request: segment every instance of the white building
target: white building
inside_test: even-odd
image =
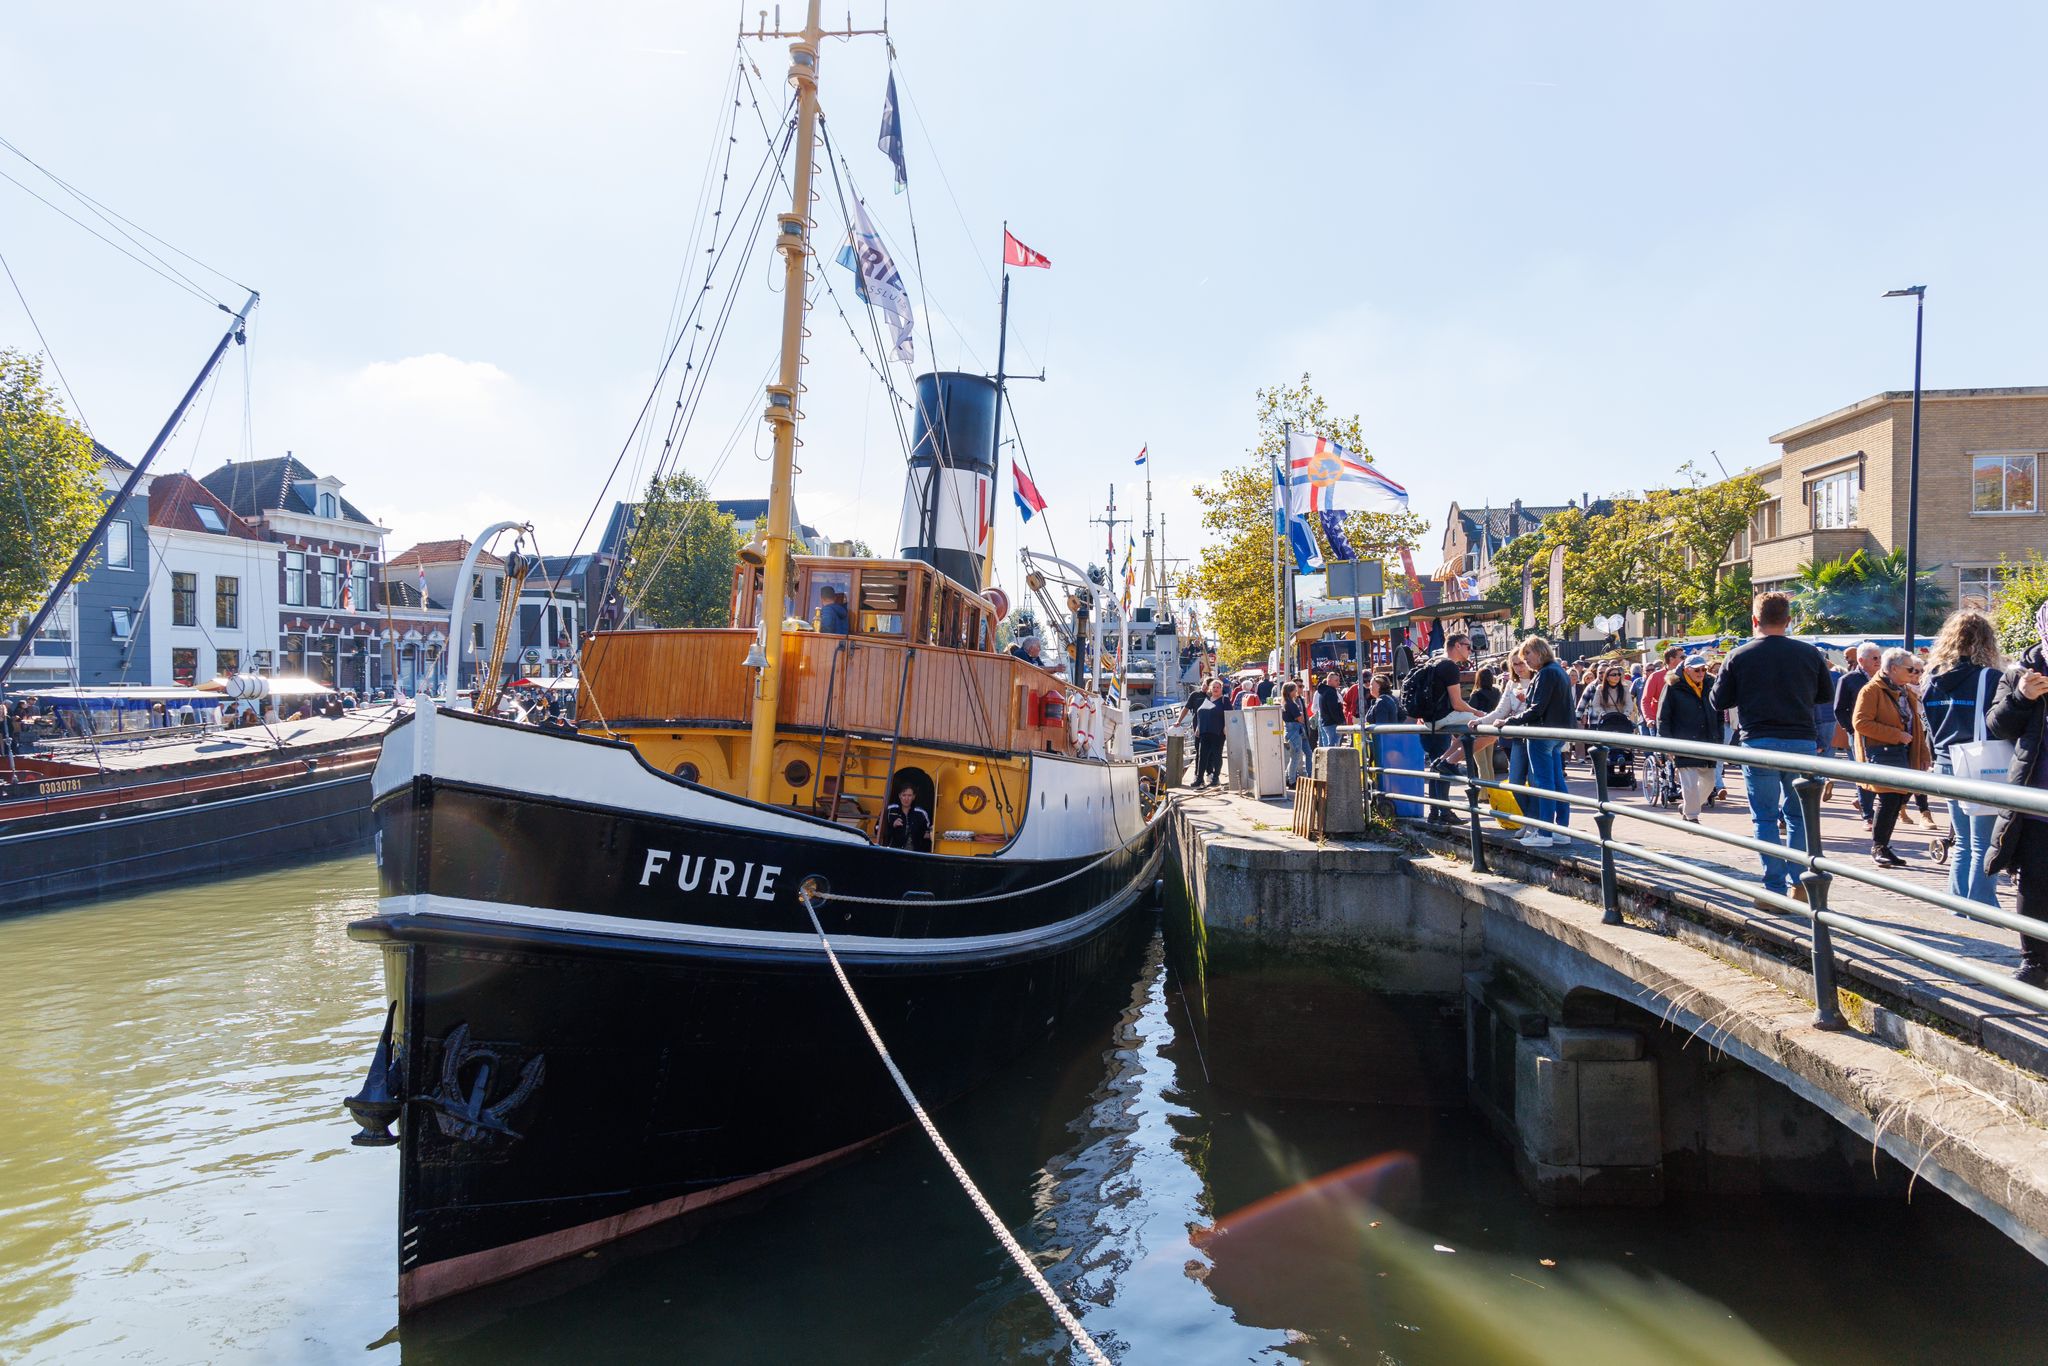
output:
[[[150,579],[143,609],[148,619],[149,681],[156,686],[191,685],[236,672],[276,672],[278,645],[277,590],[280,548],[197,481],[182,473],[154,477],[149,494]]]

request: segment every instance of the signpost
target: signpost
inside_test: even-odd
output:
[[[1354,626],[1354,656],[1357,682],[1362,700],[1364,694],[1364,682],[1368,665],[1360,604],[1361,596],[1377,596],[1384,592],[1384,567],[1379,561],[1333,561],[1327,565],[1327,595],[1334,598],[1350,596]]]

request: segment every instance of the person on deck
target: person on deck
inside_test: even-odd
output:
[[[828,585],[821,588],[818,631],[822,634],[847,635],[851,633],[850,614],[843,594],[836,588]]]
[[[1812,707],[1828,693],[1828,672],[1825,658],[1816,647],[1789,637],[1790,597],[1780,592],[1758,593],[1753,603],[1754,638],[1729,654],[1707,700],[1714,710],[1735,712],[1741,746],[1769,752],[1812,755],[1818,750]],[[1808,849],[1805,806],[1794,792],[1790,774],[1762,765],[1744,765],[1744,778],[1757,841],[1769,844],[1786,844],[1803,852]],[[1794,880],[1794,865],[1783,859],[1762,855],[1764,887],[1769,892],[1803,902],[1806,889]],[[1778,908],[1759,900],[1758,908],[1774,913]],[[1788,837],[1779,836],[1782,820]]]
[[[905,785],[898,793],[896,802],[887,808],[883,816],[882,843],[887,847],[927,853],[932,851],[932,823],[929,814],[916,805],[916,794],[913,787]]]

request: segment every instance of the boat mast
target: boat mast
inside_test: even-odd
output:
[[[1145,469],[1145,552],[1142,584],[1139,599],[1140,603],[1151,601],[1158,606],[1159,586],[1155,578],[1153,548],[1154,529],[1148,441],[1146,445],[1147,463]]]
[[[760,635],[756,652],[747,663],[759,670],[751,721],[748,797],[759,803],[769,799],[780,685],[784,662],[782,632],[789,581],[794,460],[802,383],[804,320],[809,308],[810,214],[818,108],[817,72],[822,37],[882,33],[887,30],[845,30],[828,35],[820,26],[820,0],[808,0],[805,26],[798,33],[770,32],[763,23],[753,34],[756,38],[792,38],[789,80],[797,89],[798,103],[791,211],[779,216],[776,244],[784,257],[785,277],[780,366],[777,382],[768,386],[765,419],[773,428],[773,451],[765,544],[764,584],[758,605]]]
[[[5,681],[101,541],[107,526],[134,492],[152,462],[177,429],[191,405],[232,342],[246,343],[245,322],[261,298],[253,290],[244,304],[152,442],[108,505],[5,660],[0,662],[0,686]]]

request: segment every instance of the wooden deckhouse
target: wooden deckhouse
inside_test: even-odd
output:
[[[873,834],[881,809],[904,782],[916,789],[934,823],[935,853],[990,853],[1012,838],[1029,790],[1028,754],[1079,752],[1068,718],[1080,692],[1048,670],[995,650],[996,612],[988,600],[919,560],[794,557],[791,600],[806,617],[782,622],[783,682],[777,701],[771,802],[823,815]],[[723,793],[746,794],[756,682],[746,660],[759,638],[763,570],[743,563],[735,577],[731,628],[602,632],[588,641],[577,710],[585,729],[628,740],[652,766]],[[819,630],[823,589],[844,594],[851,630],[843,635]]]

